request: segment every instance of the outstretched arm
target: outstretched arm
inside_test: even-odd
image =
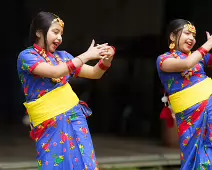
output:
[[[78,68],[82,67],[84,64],[85,63],[90,60],[98,59],[102,58],[101,53],[101,52],[104,53],[104,47],[108,45],[104,44],[98,46],[94,46],[95,43],[94,40],[93,40],[88,50],[80,55],[69,61],[65,63],[60,63],[59,65],[55,66],[53,66],[45,62],[40,63],[33,69],[32,73],[43,77],[53,78],[57,78],[68,75],[75,71]]]
[[[207,57],[208,50],[209,51],[210,51],[212,47],[212,40],[211,36],[207,33],[207,37],[208,39],[199,49],[195,51],[185,59],[177,59],[173,57],[168,57],[164,60],[162,61],[161,68],[164,72],[179,72],[184,71],[193,67],[201,60],[202,60],[203,57]]]

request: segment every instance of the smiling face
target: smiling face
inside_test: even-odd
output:
[[[191,50],[194,46],[196,42],[195,36],[196,38],[196,32],[195,27],[190,24],[186,24],[181,31],[178,31],[178,33],[174,35],[175,34],[171,34],[170,37],[171,41],[174,41],[176,45],[175,50],[178,50],[186,54],[190,53]]]
[[[180,37],[179,38],[179,47],[178,47],[179,49],[178,50],[182,51],[184,53],[188,54],[191,50],[192,49],[196,42],[195,36],[196,38],[196,33],[194,33],[191,29],[190,31],[189,27],[185,26],[182,31],[182,33]]]
[[[50,53],[54,53],[57,48],[62,42],[63,28],[59,23],[60,22],[56,22],[52,23],[48,30],[46,38],[47,39],[46,43],[47,47],[47,51],[52,52]],[[45,43],[44,43],[45,41],[43,33],[41,31],[37,31],[36,35],[37,35],[38,38],[37,45],[41,47],[41,48],[45,48]]]
[[[49,29],[47,33],[47,43],[48,51],[52,52],[53,53],[62,42],[63,28],[58,22],[56,22],[52,24]]]

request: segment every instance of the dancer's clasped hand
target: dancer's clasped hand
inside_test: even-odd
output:
[[[86,52],[89,57],[89,60],[101,59],[105,59],[106,60],[111,61],[113,56],[114,56],[115,52],[113,48],[112,47],[107,44],[109,43],[99,44],[95,45],[95,41],[93,39],[92,42],[90,46]]]

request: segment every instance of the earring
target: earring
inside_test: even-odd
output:
[[[173,50],[175,46],[175,43],[173,41],[169,46],[170,49]]]

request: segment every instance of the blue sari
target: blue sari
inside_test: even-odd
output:
[[[44,121],[40,124],[35,126],[34,127],[32,123],[32,130],[30,133],[31,138],[36,142],[36,145],[38,168],[40,170],[98,170],[98,167],[92,140],[87,123],[87,117],[91,115],[91,111],[85,103],[80,101],[76,106],[64,113],[62,113],[56,116]],[[35,47],[30,47],[20,53],[17,62],[17,67],[20,80],[22,84],[23,89],[26,99],[27,103],[35,101],[45,95],[49,93],[53,90],[63,86],[68,82],[71,76],[75,76],[76,77],[80,70],[78,70],[69,76],[65,76],[62,81],[58,83],[54,83],[50,78],[46,78],[35,75],[31,72],[41,63],[46,62],[42,56],[33,48]],[[73,59],[73,56],[65,51],[56,51],[54,54],[48,53],[47,56],[51,62],[55,65],[57,65],[57,61],[55,59],[55,55],[59,56],[62,61],[65,62]],[[42,51],[41,47],[39,50]]]
[[[212,170],[212,107],[212,97],[207,98],[209,99],[200,102],[192,106],[181,112],[175,114],[177,123],[179,142],[180,150],[181,166],[181,170]],[[171,73],[161,71],[161,67],[164,61],[169,58],[184,59],[188,56],[179,51],[172,51],[158,56],[156,63],[159,77],[168,95],[171,95],[181,91],[201,82],[208,78],[205,73],[204,68],[212,64],[212,55],[208,54],[198,63],[194,67],[183,72],[175,72]]]

